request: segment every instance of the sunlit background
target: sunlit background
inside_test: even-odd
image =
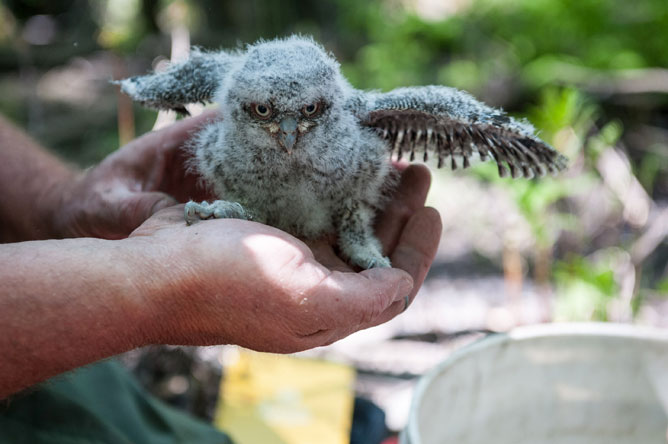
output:
[[[310,353],[357,367],[357,392],[371,398],[385,410],[389,428],[401,428],[414,379],[445,356],[463,338],[537,322],[597,320],[668,326],[668,3],[664,0],[374,0],[268,1],[162,0],[0,0],[0,111],[67,160],[85,168],[155,125],[156,113],[131,104],[107,81],[156,69],[169,60],[185,57],[190,44],[211,48],[231,48],[254,40],[299,33],[312,35],[341,61],[344,73],[355,87],[384,90],[410,85],[442,84],[467,90],[489,104],[530,120],[543,138],[570,159],[570,169],[559,177],[534,180],[498,179],[494,165],[482,164],[467,172],[436,171],[428,203],[440,210],[444,223],[443,239],[435,264],[418,299],[405,314],[385,326],[356,335],[332,347]],[[196,386],[215,400],[217,383],[207,390],[207,376],[186,376],[181,385],[155,382],[157,355],[188,354],[195,367],[221,361],[219,352],[165,349],[151,351],[152,363],[141,357],[144,382],[163,398],[175,399],[204,418],[212,415],[210,403],[190,401],[186,396]],[[170,381],[169,369],[160,377]]]

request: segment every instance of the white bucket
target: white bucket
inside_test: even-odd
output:
[[[416,388],[407,427],[401,435],[401,444],[554,444],[665,443],[668,424],[668,333],[660,330],[623,325],[593,324],[550,324],[518,328],[510,333],[490,336],[458,351],[421,379]]]

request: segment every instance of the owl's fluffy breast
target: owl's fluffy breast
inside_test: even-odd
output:
[[[240,202],[257,221],[269,224],[301,237],[314,238],[334,230],[335,219],[347,200],[363,200],[372,204],[379,204],[381,199],[380,192],[389,175],[389,164],[380,140],[358,126],[333,125],[328,128],[317,128],[304,136],[299,147],[289,154],[277,147],[259,146],[250,133],[237,131],[216,123],[204,129],[198,136],[195,148],[198,169],[207,183],[211,184],[217,198]]]

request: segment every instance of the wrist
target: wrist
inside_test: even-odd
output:
[[[34,219],[33,227],[35,228],[32,239],[55,239],[75,237],[66,225],[65,216],[67,203],[72,199],[73,190],[79,175],[76,171],[69,169],[62,169],[58,174],[54,174],[49,177],[47,183],[43,184],[41,192],[37,194],[33,215]]]
[[[61,372],[155,342],[161,317],[155,316],[156,299],[151,297],[158,293],[146,279],[147,274],[141,249],[130,248],[122,242],[90,238],[52,241],[19,242],[2,246],[0,252],[0,278],[2,290],[0,296],[0,373],[0,397]]]
[[[141,328],[137,333],[145,344],[154,344],[179,343],[179,338],[187,336],[188,327],[183,324],[189,324],[192,307],[188,306],[189,293],[195,291],[189,283],[193,272],[182,265],[181,251],[175,243],[162,244],[149,237],[136,236],[113,242],[121,246],[119,254],[127,267],[126,278],[131,287],[136,302],[130,309]]]

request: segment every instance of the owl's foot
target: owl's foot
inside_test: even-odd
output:
[[[349,261],[350,259],[351,264],[356,265],[364,269],[379,268],[390,268],[391,264],[390,260],[375,249],[374,248],[364,251],[361,250],[350,256]]]
[[[343,254],[348,258],[350,263],[364,269],[377,268],[387,268],[391,267],[390,260],[382,254],[382,247],[380,243],[373,233],[372,227],[373,217],[373,210],[365,205],[358,202],[349,202],[341,213],[338,222],[338,244]]]
[[[221,200],[217,200],[211,203],[204,201],[200,203],[192,201],[185,204],[184,214],[187,225],[190,225],[200,220],[215,218],[218,219],[224,218],[245,219],[250,221],[251,217],[239,203]]]

